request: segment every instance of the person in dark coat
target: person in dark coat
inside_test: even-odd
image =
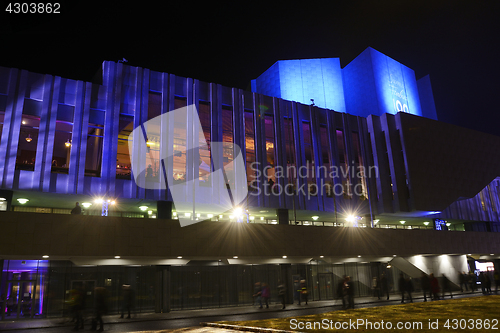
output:
[[[270,287],[266,284],[268,283],[262,283],[262,291],[261,295],[265,303],[267,309],[268,308],[269,308],[270,289]]]
[[[294,285],[293,283],[294,291],[294,301],[297,300],[299,305],[301,304],[300,289],[300,285],[299,280],[294,280]]]
[[[84,305],[84,298],[85,296],[83,291],[82,288],[77,288],[71,291],[71,297],[73,317],[75,320],[75,325],[74,330],[76,331],[80,329],[84,329],[84,321],[83,317]]]
[[[92,322],[92,330],[97,330],[97,325],[99,322],[99,327],[98,331],[104,331],[103,325],[103,321],[102,317],[107,311],[107,290],[102,287],[96,287],[94,290],[95,301],[94,303],[95,311],[94,318]]]
[[[306,306],[308,303],[308,292],[306,282],[305,280],[301,280],[300,283],[300,296],[298,297],[302,297],[305,302]]]
[[[475,273],[471,272],[469,274],[469,281],[471,292],[472,293],[474,293],[476,288],[477,282],[477,277]]]
[[[79,202],[76,202],[75,207],[71,210],[71,214],[77,215],[81,215],[82,211],[81,207],[79,206]]]
[[[481,286],[481,290],[483,294],[486,294],[486,281],[485,274],[482,272],[480,272],[479,275],[479,279]]]
[[[384,272],[381,276],[380,281],[381,290],[382,294],[386,294],[387,298],[388,301],[389,299],[389,287],[388,280]]]
[[[337,295],[342,301],[342,309],[346,309],[347,307],[347,290],[348,286],[346,284],[346,278],[345,275],[343,279],[339,281],[337,288]]]
[[[400,273],[400,278],[399,276],[398,284],[399,290],[401,294],[401,303],[404,303],[406,288],[406,282],[403,273]]]
[[[485,287],[487,294],[491,294],[492,293],[491,288],[491,279],[490,274],[491,273],[487,272],[483,275],[485,275]]]
[[[351,281],[350,276],[347,276],[346,279],[347,290],[348,308],[354,309],[354,292],[355,292],[354,288],[354,284],[352,280]]]
[[[133,306],[133,297],[134,299],[133,291],[130,285],[126,284],[125,283],[122,287],[122,292],[123,300],[120,318],[124,318],[124,312],[126,311],[128,315],[127,318],[128,319],[132,318],[131,317],[131,309]]]
[[[426,273],[422,272],[421,277],[421,285],[424,297],[424,302],[427,302],[427,293],[429,297],[432,301],[432,296],[430,283],[430,279],[428,275]]]
[[[408,295],[409,299],[411,303],[413,302],[412,295],[414,288],[412,280],[410,277],[407,277],[405,280],[405,284],[406,292]]]
[[[430,279],[431,291],[433,295],[433,300],[439,300],[439,293],[440,291],[439,282],[432,272],[430,275]]]
[[[254,295],[253,293],[254,300],[254,304],[258,303],[259,304],[259,308],[262,308],[262,289],[260,281],[254,284]]]
[[[463,273],[459,273],[459,281],[462,294],[464,292],[464,288],[465,286],[465,290],[468,291],[467,276],[465,272],[461,272]]]

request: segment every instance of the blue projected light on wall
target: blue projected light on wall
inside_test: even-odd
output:
[[[369,47],[343,69],[344,87],[346,98],[346,102],[347,112],[366,117],[371,114],[380,116],[385,113],[395,114],[399,112],[411,113],[420,116],[422,115],[416,78],[413,70],[405,66],[393,59]]]
[[[345,112],[345,106],[344,95],[340,62],[339,58],[323,58],[321,59],[285,60],[277,62],[256,79],[252,81],[252,91],[266,95],[276,97],[309,105],[314,102],[314,105],[323,108],[331,109],[340,112]]]
[[[380,116],[385,113],[394,114],[401,112],[437,119],[432,91],[429,78],[425,77],[417,81],[413,70],[391,58],[372,48],[368,48],[341,70],[339,58],[306,59],[278,61],[252,82],[252,91],[258,93],[310,105],[314,102],[316,106],[341,112],[346,112],[358,116],[367,117],[371,115]]]

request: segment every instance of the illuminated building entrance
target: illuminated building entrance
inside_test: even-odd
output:
[[[44,291],[45,289],[44,282],[47,270],[48,261],[42,260],[5,260],[3,264],[1,292],[1,307],[2,319],[21,319],[38,317],[42,315],[43,309]]]

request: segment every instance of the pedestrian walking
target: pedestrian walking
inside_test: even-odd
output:
[[[406,292],[408,295],[410,302],[413,303],[412,294],[414,290],[414,288],[412,280],[410,277],[406,277],[405,280],[405,284]]]
[[[481,290],[483,294],[486,294],[486,280],[484,272],[480,272],[479,275],[479,279],[481,286]]]
[[[270,287],[266,284],[268,283],[262,283],[262,292],[261,294],[263,299],[267,309],[268,308],[269,308],[270,289]]]
[[[466,273],[464,272],[460,273],[459,271],[459,281],[462,294],[464,292],[464,288],[465,286],[465,291],[468,291],[468,285],[467,280],[468,278]]]
[[[260,282],[256,282],[254,286],[254,295],[253,293],[254,301],[254,305],[258,303],[259,304],[259,308],[262,308],[262,289],[261,284]]]
[[[133,297],[134,299],[133,291],[130,285],[126,284],[122,285],[122,298],[123,296],[121,314],[120,318],[124,318],[124,313],[127,312],[128,316],[127,315],[127,319],[131,319],[131,309],[133,306]]]
[[[97,330],[97,324],[99,324],[99,328],[98,331],[104,331],[104,325],[102,317],[107,311],[107,290],[102,287],[96,287],[94,291],[95,297],[94,304],[95,308],[94,317],[92,321],[92,326],[91,330]]]
[[[300,293],[302,298],[305,302],[306,305],[308,305],[308,292],[306,282],[306,280],[301,280],[300,283]]]
[[[492,293],[491,286],[491,281],[490,272],[486,272],[485,275],[485,287],[487,294],[491,294]]]
[[[383,294],[385,294],[387,298],[385,299],[389,300],[389,287],[388,280],[384,272],[381,276],[380,281],[381,290]]]
[[[294,285],[293,283],[294,291],[294,303],[296,299],[299,305],[301,305],[301,301],[300,292],[301,292],[300,288],[300,284],[299,280],[294,280]]]
[[[400,278],[399,276],[398,284],[399,290],[401,294],[401,303],[406,303],[404,302],[405,298],[405,294],[407,289],[406,285],[406,281],[403,273],[400,273]]]
[[[424,297],[424,302],[427,302],[427,294],[432,301],[432,295],[431,290],[430,279],[428,275],[426,273],[422,272],[421,277],[421,285]]]
[[[339,281],[337,288],[337,297],[341,299],[342,301],[342,309],[346,309],[347,307],[347,292],[348,286],[346,283],[346,277],[345,275],[343,279]]]
[[[476,289],[477,283],[477,278],[476,274],[471,271],[469,274],[469,281],[471,292],[472,293],[474,293]]]
[[[430,283],[431,289],[433,296],[433,300],[439,300],[439,293],[440,291],[439,282],[432,272],[429,277],[430,279]]]
[[[347,295],[348,303],[348,308],[353,309],[354,309],[355,305],[354,304],[354,284],[350,277],[351,276],[346,276]]]

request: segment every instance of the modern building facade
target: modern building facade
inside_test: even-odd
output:
[[[475,261],[496,262],[500,253],[499,215],[500,159],[495,153],[500,147],[500,138],[437,121],[429,77],[417,81],[412,70],[370,48],[341,70],[338,58],[279,62],[252,83],[252,92],[107,61],[102,64],[102,83],[84,82],[0,66],[0,210],[2,230],[0,234],[2,318],[10,312],[15,317],[60,316],[71,289],[80,286],[90,291],[97,286],[108,289],[113,309],[118,312],[121,286],[128,283],[136,290],[138,311],[167,311],[178,309],[250,304],[254,282],[266,282],[276,289],[279,278],[287,283],[291,302],[294,280],[305,277],[313,299],[333,299],[333,287],[343,275],[352,275],[357,284],[357,295],[369,295],[372,278],[385,272],[393,282],[401,271],[417,279],[421,272],[445,273],[458,283],[456,271],[475,270]],[[177,110],[194,110],[200,124],[196,127],[186,111],[154,131],[147,124]],[[248,194],[241,200],[230,193],[230,205],[221,201],[223,191]],[[81,216],[69,215],[77,201],[84,206]],[[231,177],[215,176],[219,169],[232,170]],[[136,130],[145,133],[141,145],[137,136],[129,135]],[[181,227],[180,218],[191,220],[191,226]],[[237,168],[239,157],[244,162],[242,171]]]

